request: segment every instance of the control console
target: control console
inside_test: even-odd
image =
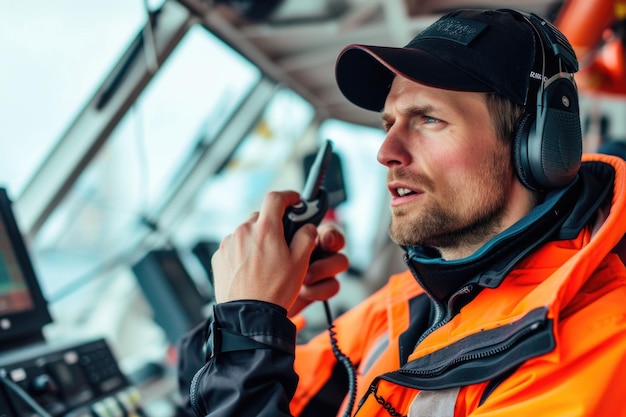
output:
[[[136,417],[145,415],[142,409],[138,390],[132,386],[119,368],[113,353],[104,339],[97,339],[84,342],[55,346],[48,344],[30,346],[11,352],[3,352],[0,356],[0,376],[2,380],[2,391],[0,391],[0,404],[6,403],[12,412],[0,413],[1,417],[24,417],[39,416],[44,413],[53,417]]]

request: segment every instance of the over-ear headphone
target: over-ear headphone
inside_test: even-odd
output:
[[[527,98],[527,109],[516,130],[513,146],[513,160],[518,178],[528,188],[535,191],[542,191],[562,187],[574,180],[581,165],[582,149],[582,129],[580,120],[577,90],[572,73],[578,71],[578,64],[574,51],[565,37],[553,25],[534,14],[525,14],[511,10],[510,12],[522,18],[532,29],[536,38],[536,43],[541,52],[542,66],[540,85],[537,94],[535,108],[532,107],[531,97]],[[546,49],[558,59],[559,72],[546,80]]]

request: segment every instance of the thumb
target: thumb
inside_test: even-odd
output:
[[[297,259],[301,259],[308,263],[308,261],[315,247],[315,243],[318,233],[315,225],[308,223],[300,228],[295,234],[290,245],[291,256]]]

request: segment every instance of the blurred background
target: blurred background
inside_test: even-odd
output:
[[[342,291],[331,303],[337,315],[379,287],[390,274],[402,268],[400,255],[386,236],[388,210],[384,168],[376,163],[376,151],[383,138],[378,115],[349,104],[334,84],[334,62],[341,49],[351,43],[401,46],[444,13],[460,7],[513,8],[539,14],[559,27],[573,43],[582,68],[576,77],[581,97],[581,114],[585,152],[595,152],[602,146],[622,146],[626,138],[626,72],[624,64],[626,1],[610,0],[315,0],[111,0],[104,2],[34,0],[4,3],[0,9],[0,184],[10,201],[8,218],[2,237],[5,268],[0,276],[0,298],[18,289],[31,293],[32,303],[13,312],[11,302],[0,301],[0,328],[9,329],[5,338],[0,329],[0,376],[15,383],[52,415],[69,415],[80,410],[94,414],[105,402],[130,387],[145,414],[156,417],[176,414],[175,340],[205,318],[212,304],[210,257],[222,238],[257,209],[267,190],[301,189],[310,159],[324,138],[333,140],[335,154],[326,185],[332,192],[332,208],[325,220],[337,223],[346,232],[350,269],[342,278]],[[86,348],[112,356],[111,372],[123,381],[86,393],[67,381],[78,381]],[[300,337],[303,341],[325,328],[322,306],[312,305],[305,313],[308,324]],[[44,306],[35,330],[16,336],[9,334],[31,318],[21,315],[38,303]],[[16,415],[28,415],[28,400],[9,406]],[[74,372],[68,379],[50,364],[58,360]],[[10,388],[4,388],[9,398],[19,396]],[[73,363],[68,352],[78,353]]]

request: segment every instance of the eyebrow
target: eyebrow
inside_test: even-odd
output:
[[[435,107],[429,104],[426,105],[413,106],[403,110],[402,115],[410,117],[417,116],[421,116],[435,112]],[[388,113],[384,112],[381,115],[381,119],[383,124],[391,122],[395,118]]]

